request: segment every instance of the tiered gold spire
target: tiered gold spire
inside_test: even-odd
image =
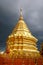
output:
[[[6,53],[9,52],[10,56],[17,57],[25,57],[23,56],[28,57],[38,57],[40,55],[38,49],[37,51],[36,43],[38,40],[32,35],[25,22],[24,21],[22,14],[22,9],[20,9],[20,17],[18,22],[16,26],[13,30],[12,32],[8,37],[7,42]]]

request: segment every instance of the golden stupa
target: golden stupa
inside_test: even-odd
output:
[[[9,56],[14,58],[18,58],[21,57],[19,58],[28,57],[33,57],[31,58],[35,57],[39,57],[40,55],[39,51],[38,51],[36,43],[38,40],[39,39],[37,39],[32,35],[25,22],[24,21],[22,14],[22,9],[20,9],[20,17],[16,26],[8,37],[6,43],[6,52],[5,53],[9,55]]]

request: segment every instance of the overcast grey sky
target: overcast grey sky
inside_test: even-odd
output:
[[[30,30],[35,37],[36,35],[36,39],[37,37],[39,41],[38,44],[38,48],[40,44],[43,40],[43,0],[0,0],[0,48],[4,47],[3,48],[5,47],[5,42],[7,37],[11,32],[13,28],[13,26],[14,28],[19,18],[20,12],[20,8],[22,8],[23,12],[23,16],[25,21],[30,29]]]

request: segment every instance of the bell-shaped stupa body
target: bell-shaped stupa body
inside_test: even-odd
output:
[[[19,57],[21,57],[19,58],[24,57],[36,57],[40,56],[40,54],[36,46],[37,46],[36,43],[38,40],[32,35],[25,22],[24,21],[22,14],[22,9],[21,12],[19,20],[16,26],[13,30],[11,34],[9,35],[6,43],[7,43],[6,48],[6,53],[7,53],[12,57],[16,57],[14,58]]]

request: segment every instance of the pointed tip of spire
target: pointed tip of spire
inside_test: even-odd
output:
[[[22,11],[22,8],[20,8],[20,11]]]
[[[20,8],[20,14],[22,17],[22,8]]]
[[[20,10],[20,18],[18,19],[23,20],[22,9],[21,7]]]

